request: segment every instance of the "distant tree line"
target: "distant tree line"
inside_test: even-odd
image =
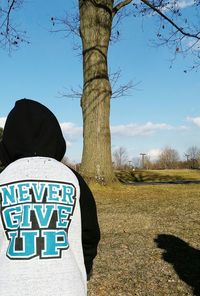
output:
[[[168,147],[163,148],[157,158],[158,159],[151,159],[151,155],[145,154],[142,159],[142,155],[131,159],[129,159],[127,151],[125,147],[120,147],[116,149],[113,153],[113,165],[115,169],[138,169],[136,168],[143,169],[200,169],[200,149],[196,146],[190,146],[185,152],[181,159],[179,152],[175,149]]]
[[[182,160],[179,153],[175,148],[167,147],[163,148],[157,158],[158,159],[153,159],[146,153],[142,162],[142,156],[135,157],[130,159],[126,147],[121,146],[116,149],[113,152],[112,158],[113,162],[113,167],[116,169],[175,169],[200,169],[200,149],[196,146],[192,146],[187,149],[184,154]],[[75,169],[79,170],[81,164],[76,164],[70,161],[68,157],[63,158],[63,163]],[[0,141],[2,140],[3,128],[0,127]],[[0,165],[0,170],[2,170],[1,163]]]

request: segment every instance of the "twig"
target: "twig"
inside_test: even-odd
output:
[[[192,34],[188,32],[186,32],[180,27],[171,19],[162,12],[155,6],[148,1],[146,0],[140,0],[154,11],[156,12],[163,18],[167,21],[174,27],[176,28],[178,32],[179,32],[183,35],[189,37],[195,38],[199,40],[200,40],[200,35],[199,37],[200,32],[196,33],[197,34]]]
[[[119,3],[113,8],[112,13],[113,18],[122,7],[126,6],[132,2],[132,0],[125,0]]]

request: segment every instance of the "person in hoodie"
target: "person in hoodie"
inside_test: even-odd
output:
[[[17,101],[7,118],[0,147],[0,161],[5,168],[0,175],[0,211],[1,215],[0,224],[0,296],[83,296],[87,295],[87,282],[92,270],[93,260],[97,253],[97,246],[100,239],[100,233],[95,202],[92,193],[82,177],[75,171],[61,163],[66,150],[66,145],[58,121],[52,112],[40,103],[32,100],[24,99]]]

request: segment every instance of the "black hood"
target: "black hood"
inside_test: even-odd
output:
[[[60,161],[64,156],[66,149],[66,144],[59,124],[53,113],[45,106],[35,101],[27,99],[23,99],[16,102],[14,107],[9,114],[6,121],[4,129],[2,141],[0,144],[0,159],[3,166],[6,166],[10,163],[20,158],[26,157],[39,156],[50,157]]]

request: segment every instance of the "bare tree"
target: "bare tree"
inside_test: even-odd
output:
[[[152,167],[152,163],[150,155],[147,154],[145,157],[144,166],[145,169],[151,169]]]
[[[112,166],[111,153],[110,128],[110,100],[112,96],[115,96],[115,92],[112,87],[108,72],[108,67],[107,54],[110,43],[114,38],[112,38],[113,27],[119,23],[119,19],[123,16],[133,14],[135,10],[144,15],[148,13],[155,14],[161,17],[161,25],[157,36],[160,40],[165,37],[160,33],[165,31],[166,24],[168,24],[173,28],[169,37],[164,40],[168,45],[175,44],[175,54],[181,52],[180,42],[183,43],[185,38],[190,38],[198,43],[199,37],[199,32],[193,32],[188,23],[184,26],[175,22],[180,19],[180,8],[178,8],[178,1],[156,0],[151,1],[141,0],[141,6],[130,0],[79,0],[79,15],[76,13],[75,17],[69,17],[65,19],[65,29],[67,34],[74,33],[76,36],[80,34],[82,44],[81,44],[83,60],[83,92],[81,98],[81,103],[83,118],[83,148],[81,168],[81,173],[91,178],[104,179],[105,183],[111,181],[114,177]],[[56,24],[56,19],[52,18],[53,24]],[[120,32],[117,30],[115,36],[119,36]],[[81,48],[80,44],[75,47]],[[121,88],[123,94],[124,89]],[[62,19],[60,23],[62,26]]]
[[[13,20],[13,16],[18,9],[20,9],[23,3],[23,0],[4,0],[0,2],[0,45],[1,47],[9,50],[10,51],[14,48],[18,47],[20,44],[24,42],[29,43],[27,39],[26,38],[26,32],[19,29],[17,25]]]
[[[110,100],[112,96],[123,95],[129,85],[121,88],[116,91],[112,89],[108,73],[108,66],[107,55],[110,42],[118,40],[120,34],[116,27],[123,17],[134,13],[134,7],[141,15],[154,14],[160,16],[161,20],[157,36],[161,44],[166,44],[175,47],[175,55],[181,52],[186,54],[189,50],[196,54],[197,60],[197,67],[200,56],[199,49],[200,31],[198,26],[193,25],[189,22],[189,18],[182,15],[180,1],[175,0],[171,1],[165,0],[141,0],[141,5],[136,4],[133,0],[79,0],[79,12],[69,18],[60,21],[64,28],[66,35],[73,34],[81,37],[81,44],[75,46],[82,49],[83,65],[83,92],[81,98],[81,103],[83,118],[83,139],[84,137],[81,171],[84,175],[92,178],[96,177],[102,179],[106,182],[113,180],[114,176],[112,165],[111,152],[110,129]],[[0,2],[0,45],[10,49],[25,41],[24,36],[25,32],[18,30],[16,25],[12,21],[12,15],[22,4],[24,0],[9,0]],[[194,6],[198,11],[199,5],[199,0],[194,1]],[[53,18],[51,18],[53,25],[60,20]],[[166,24],[170,25],[172,29],[168,31],[166,29]],[[125,7],[130,7],[133,9],[129,11]],[[115,28],[115,34],[113,34],[113,28]],[[192,41],[187,43],[188,39]]]
[[[60,20],[61,25],[65,25],[64,30],[67,35],[72,33],[76,36],[81,36],[81,42],[75,46],[82,49],[83,65],[83,90],[81,98],[81,103],[83,118],[83,139],[84,137],[81,171],[84,175],[93,178],[103,179],[108,182],[114,179],[114,175],[112,166],[110,132],[110,100],[112,95],[117,97],[121,92],[122,96],[128,87],[122,87],[117,92],[112,89],[108,73],[108,66],[107,55],[110,42],[118,40],[120,33],[116,26],[121,20],[125,16],[133,14],[136,9],[141,15],[154,14],[159,16],[161,21],[157,35],[159,41],[163,44],[175,47],[175,55],[181,52],[186,54],[189,50],[197,54],[197,67],[198,65],[199,51],[195,49],[199,47],[200,34],[198,26],[194,26],[189,22],[189,18],[182,15],[181,7],[178,0],[169,1],[167,0],[141,0],[141,5],[136,4],[133,0],[79,0],[79,12],[69,18],[64,21]],[[24,41],[24,32],[20,32],[12,21],[11,15],[21,6],[23,0],[8,0],[0,3],[0,46],[7,47],[17,46]],[[198,10],[199,4],[199,0],[194,1],[194,7]],[[53,26],[60,21],[52,18]],[[167,32],[166,27],[168,23],[172,28]],[[131,8],[128,12],[127,6]],[[189,38],[192,42],[187,42]]]
[[[196,146],[192,146],[188,148],[186,152],[187,154],[188,156],[189,154],[189,159],[196,159],[200,158],[200,149]]]
[[[187,155],[189,167],[194,168],[192,169],[197,168],[198,168],[200,163],[200,149],[196,146],[192,146],[188,148],[185,154],[186,155]]]
[[[110,101],[112,94],[111,84],[109,80],[107,56],[111,36],[113,21],[119,10],[132,2],[130,0],[122,1],[115,5],[116,1],[108,0],[99,1],[97,0],[79,0],[80,24],[80,33],[82,42],[83,58],[83,71],[84,75],[83,88],[83,94],[81,100],[81,104],[83,116],[83,136],[84,140],[83,145],[83,152],[82,156],[81,171],[84,175],[91,177],[103,178],[107,182],[114,180],[114,175],[112,166],[110,132]]]
[[[116,168],[120,169],[126,165],[127,165],[128,161],[128,156],[126,148],[121,146],[122,147],[120,147],[113,152],[113,158]]]
[[[157,163],[158,163],[160,168],[168,169],[172,169],[176,168],[178,162],[180,158],[178,152],[176,150],[169,147],[165,147],[162,151],[158,159]]]

